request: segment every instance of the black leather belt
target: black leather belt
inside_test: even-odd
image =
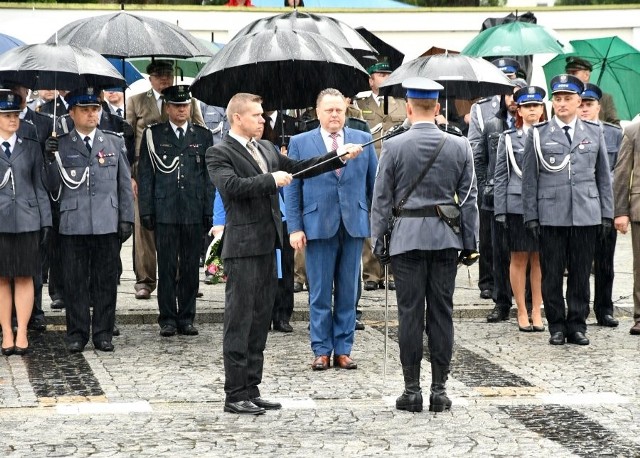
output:
[[[431,206],[426,208],[416,209],[403,209],[399,210],[394,208],[392,211],[394,217],[407,217],[411,218],[428,217],[438,217],[439,214],[435,206]]]

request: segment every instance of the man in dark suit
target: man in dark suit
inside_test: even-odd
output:
[[[58,95],[53,99],[41,105],[38,110],[40,113],[54,115],[57,117],[68,113],[69,110],[68,105],[64,97],[67,95],[68,91],[59,90],[57,91]]]
[[[279,409],[282,405],[261,398],[259,388],[262,377],[263,356],[277,283],[276,276],[275,249],[283,246],[281,215],[277,189],[292,182],[292,174],[326,160],[330,161],[302,175],[311,176],[341,167],[345,164],[333,151],[322,156],[302,161],[294,161],[279,153],[274,145],[264,140],[254,141],[262,136],[264,125],[260,96],[240,92],[231,98],[227,108],[227,116],[232,127],[221,143],[207,150],[206,161],[210,177],[222,196],[226,214],[226,221],[222,253],[227,276],[223,336],[223,352],[225,371],[225,412],[256,415],[264,413],[266,409]],[[345,145],[342,150],[350,152],[342,158],[354,158],[363,149],[357,145]]]
[[[188,122],[192,97],[186,85],[168,87],[162,92],[169,121],[149,126],[143,135],[138,166],[139,208],[142,224],[148,231],[155,231],[158,266],[158,296],[160,336],[169,337],[176,334],[197,335],[198,331],[193,325],[196,312],[196,296],[198,289],[198,265],[202,234],[211,226],[214,189],[207,175],[204,158],[206,150],[214,144],[211,132],[206,127]]]

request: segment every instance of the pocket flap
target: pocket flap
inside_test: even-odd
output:
[[[112,195],[111,198],[111,203],[114,208],[119,208],[119,203],[117,197]]]
[[[60,211],[64,211],[77,209],[78,204],[77,203],[77,199],[73,198],[75,199],[67,199],[62,201],[60,205]]]
[[[305,215],[312,212],[317,210],[318,206],[318,204],[316,203],[312,203],[303,209],[303,215]]]
[[[366,202],[360,201],[359,202],[359,207],[364,210],[368,212],[369,212],[369,208]]]
[[[555,198],[556,193],[556,189],[541,189],[539,192],[539,198],[542,199],[550,199]]]
[[[589,197],[596,198],[594,197],[599,197],[599,192],[597,188],[598,187],[590,187],[589,190]]]
[[[31,207],[37,207],[38,205],[38,200],[36,199],[28,199],[28,205]]]

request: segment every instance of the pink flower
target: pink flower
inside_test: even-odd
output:
[[[218,267],[214,264],[210,264],[207,269],[210,274],[216,274],[217,270],[218,272]]]

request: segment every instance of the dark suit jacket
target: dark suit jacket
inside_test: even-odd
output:
[[[54,101],[55,103],[55,117],[61,116],[68,113],[67,107],[60,96],[57,96],[56,98],[47,102],[40,106],[39,111],[40,113],[54,115]]]
[[[35,127],[37,139],[40,144],[42,149],[44,149],[44,144],[46,140],[53,132],[53,116],[37,112],[29,108],[28,108],[24,118],[25,122],[31,123]]]
[[[270,173],[262,173],[258,165],[246,148],[227,134],[222,142],[208,149],[206,153],[206,161],[210,178],[222,196],[226,214],[226,220],[222,253],[223,258],[255,256],[267,254],[274,251],[275,247],[283,244],[282,224],[278,190],[274,179]],[[335,159],[300,176],[302,178],[314,176],[344,166],[334,151],[322,156],[300,161],[293,160],[279,153],[273,144],[267,141],[259,140],[259,148],[266,160],[269,172],[282,170],[293,174],[325,160]]]

